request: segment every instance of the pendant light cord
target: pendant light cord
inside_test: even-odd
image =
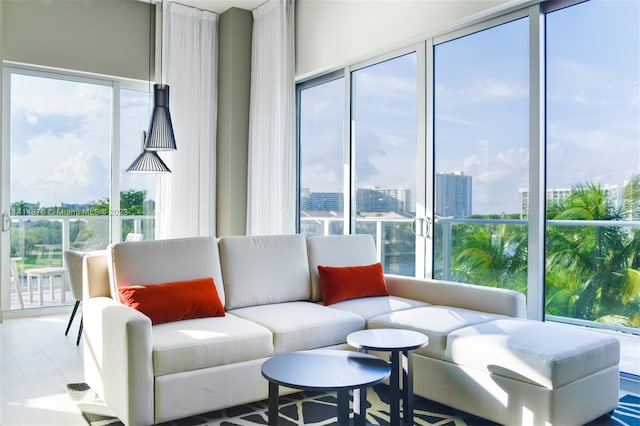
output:
[[[149,3],[149,33],[148,41],[149,45],[148,62],[148,91],[149,95],[148,110],[148,116],[151,112],[151,96],[152,92],[151,89],[151,76],[152,56],[152,52],[155,52],[154,45],[153,47],[152,40],[156,38],[152,36],[154,27],[153,22],[153,13],[155,6],[151,0]]]
[[[164,39],[163,41],[164,27],[164,17],[165,13],[164,8],[164,4],[163,0],[160,0],[161,8],[161,17],[160,28],[161,26],[160,35],[160,81],[159,79],[161,86],[163,83],[163,45]]]

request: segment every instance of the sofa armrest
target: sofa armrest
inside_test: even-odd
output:
[[[526,318],[526,302],[524,294],[512,290],[446,281],[429,279],[423,279],[389,274],[385,274],[385,279],[391,295],[424,301],[431,304],[457,307],[491,313],[506,315],[511,317]]]
[[[105,402],[116,414],[125,425],[150,425],[154,423],[154,383],[152,363],[152,340],[150,319],[141,313],[108,297],[84,298],[83,305],[84,349],[84,373],[87,384],[102,397]]]

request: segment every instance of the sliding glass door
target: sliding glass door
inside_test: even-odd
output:
[[[351,73],[351,144],[355,194],[351,197],[356,233],[364,233],[372,235],[376,241],[380,259],[388,273],[414,276],[416,268],[416,239],[412,231],[413,222],[416,217],[417,147],[417,79],[416,52],[408,54],[361,68]]]
[[[151,175],[128,175],[123,172],[141,150],[141,132],[150,116],[149,96],[144,83],[132,84],[123,89],[121,82],[71,74],[56,73],[30,68],[7,66],[4,70],[4,86],[3,188],[2,288],[0,300],[2,311],[52,306],[73,303],[63,255],[65,250],[91,251],[105,248],[110,242],[123,240],[129,232],[143,234],[145,239],[153,239],[155,177]]]

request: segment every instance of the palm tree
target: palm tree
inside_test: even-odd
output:
[[[455,281],[470,282],[488,286],[514,289],[519,291],[526,292],[527,273],[527,239],[526,228],[520,225],[501,224],[497,225],[476,225],[464,226],[458,235],[459,241],[453,254],[452,276]]]
[[[638,254],[637,231],[628,231],[618,226],[547,226],[547,312],[563,311],[573,317],[589,320],[621,323],[620,317],[612,315],[625,311],[621,308],[636,300],[638,295],[636,281],[637,270],[633,267]],[[549,204],[547,215],[548,219],[567,220],[621,221],[624,217],[624,212],[629,204],[637,202],[636,191],[624,191],[632,197],[617,208],[601,186],[589,183],[575,187],[565,201]],[[628,238],[634,234],[637,238]]]

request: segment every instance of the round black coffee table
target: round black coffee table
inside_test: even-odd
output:
[[[265,361],[262,367],[262,374],[269,382],[269,406],[268,411],[269,425],[276,425],[278,420],[279,390],[279,385],[302,390],[318,390],[337,391],[338,409],[338,424],[343,425],[349,424],[349,390],[356,389],[362,389],[380,383],[389,377],[391,372],[388,364],[385,360],[363,353],[338,350],[311,350],[307,351],[293,352],[275,356]],[[361,405],[359,399],[354,398],[354,404],[355,422],[364,424],[365,414],[365,407]]]
[[[400,329],[368,329],[350,333],[347,337],[347,343],[363,352],[370,350],[389,352],[391,369],[390,388],[390,399],[391,425],[399,425],[404,420],[404,424],[413,425],[413,386],[412,359],[409,355],[409,351],[428,345],[428,337],[421,333],[415,331]],[[400,415],[400,370],[402,370],[402,382],[403,416],[403,420]]]

